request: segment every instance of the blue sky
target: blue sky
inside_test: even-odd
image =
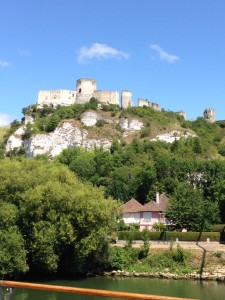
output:
[[[187,115],[187,119],[195,119],[203,114],[205,108],[214,107],[217,120],[225,119],[225,0],[88,0],[84,1],[66,0],[0,0],[0,127],[22,116],[21,109],[37,101],[38,90],[65,89],[75,90],[76,79],[85,77],[97,79],[97,89],[119,91],[124,89],[132,91],[135,105],[138,98],[143,98],[160,104],[162,108],[173,111],[184,110]]]

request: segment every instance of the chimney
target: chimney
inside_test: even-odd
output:
[[[160,199],[159,195],[159,192],[156,192],[156,202],[158,205],[160,201],[159,197]]]

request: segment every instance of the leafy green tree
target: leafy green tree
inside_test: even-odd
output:
[[[185,228],[190,231],[200,231],[209,230],[212,224],[219,222],[219,211],[217,202],[213,202],[203,198],[202,192],[194,188],[190,185],[186,183],[180,183],[175,190],[174,194],[170,198],[170,205],[166,213],[167,217],[175,228],[180,229]]]
[[[25,241],[16,226],[15,228],[12,226],[7,229],[0,229],[0,278],[9,278],[13,277],[18,276],[28,271],[28,266],[26,256],[27,252],[25,249]]]
[[[116,227],[117,203],[110,198],[105,199],[102,189],[96,189],[92,185],[81,183],[67,167],[42,160],[12,160],[6,159],[2,161],[0,172],[0,208],[4,209],[5,214],[0,210],[0,241],[1,245],[0,256],[0,266],[1,274],[13,275],[27,271],[29,265],[31,271],[49,273],[60,271],[68,273],[87,273],[90,266],[98,266],[103,264],[103,258],[102,254],[107,244],[107,237],[113,233]],[[18,253],[18,262],[16,259]]]

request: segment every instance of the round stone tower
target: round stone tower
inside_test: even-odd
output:
[[[95,80],[88,78],[81,78],[76,81],[76,103],[78,104],[82,104],[88,102],[94,94],[94,92],[96,89],[96,80]]]
[[[132,92],[127,90],[123,90],[121,94],[121,104],[122,108],[126,109],[127,108],[131,106],[133,106],[132,101]]]

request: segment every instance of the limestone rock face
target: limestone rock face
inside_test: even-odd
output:
[[[168,143],[172,143],[176,140],[178,140],[182,137],[187,138],[191,136],[193,137],[197,137],[197,135],[186,131],[187,132],[182,132],[177,130],[173,130],[169,132],[164,134],[158,135],[154,138],[150,140],[152,141],[156,141],[158,140],[163,141]]]
[[[106,119],[101,116],[95,112],[91,111],[88,111],[84,112],[81,116],[81,121],[84,125],[88,126],[92,126],[96,125],[97,121],[99,120],[103,120],[107,123],[113,123],[113,121],[109,119]]]
[[[119,125],[121,126],[122,130],[127,131],[140,131],[144,126],[144,124],[140,121],[136,119],[120,118],[119,121]]]
[[[14,134],[12,134],[9,138],[7,142],[6,149],[7,152],[13,150],[15,148],[19,148],[23,146],[23,141],[22,136],[24,133],[24,126],[21,127],[14,132]]]
[[[56,128],[54,132],[43,134],[37,134],[28,139],[22,141],[22,137],[17,134],[17,141],[15,137],[15,134],[10,137],[7,143],[7,151],[9,151],[16,147],[21,146],[25,148],[26,157],[30,158],[37,155],[46,154],[51,157],[53,157],[61,153],[64,149],[77,147],[81,146],[89,150],[93,149],[95,147],[103,147],[106,151],[111,145],[111,141],[107,139],[87,139],[88,131],[84,129],[80,129],[73,124],[69,122],[64,122],[61,126]]]

